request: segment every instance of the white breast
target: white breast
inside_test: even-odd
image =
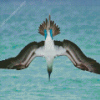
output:
[[[45,42],[44,46],[39,48],[36,52],[37,55],[44,56],[44,57],[49,59],[50,58],[55,58],[53,57],[58,56],[63,54],[67,51],[62,47],[60,46],[56,46],[55,47],[54,42],[51,38],[51,37],[48,36],[45,41]]]
[[[55,47],[54,49],[54,43],[52,39],[51,40],[51,36],[47,36],[46,40],[45,41],[45,51],[54,51]]]
[[[48,29],[47,31],[47,35],[44,46],[37,49],[35,53],[36,53],[37,56],[42,56],[46,58],[47,65],[48,67],[52,67],[54,57],[57,56],[64,54],[66,50],[62,47],[56,46],[54,45],[54,41],[52,39],[50,35],[50,31]]]

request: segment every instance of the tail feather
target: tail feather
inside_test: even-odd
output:
[[[44,35],[44,29],[48,29],[47,28],[48,25],[51,30],[52,28],[53,36],[57,36],[55,35],[60,34],[60,29],[57,24],[56,26],[56,23],[53,23],[55,22],[50,19],[51,18],[49,14],[49,24],[47,18],[45,22],[44,20],[43,23],[39,26],[39,30],[38,30],[41,35]]]

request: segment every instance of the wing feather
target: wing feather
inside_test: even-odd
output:
[[[68,40],[65,40],[61,42],[59,41],[54,41],[55,45],[60,46],[62,46],[65,50],[66,48],[66,53],[63,55],[69,56],[67,57],[71,60],[75,67],[79,68],[79,69],[88,71],[93,72],[99,74],[100,74],[100,64],[95,60],[86,56],[76,44]]]
[[[15,69],[20,70],[28,67],[31,62],[37,55],[36,56],[35,52],[39,47],[44,46],[44,41],[39,42],[38,43],[36,42],[32,42],[25,46],[17,56],[15,57],[10,58],[0,61],[0,68],[3,69]]]

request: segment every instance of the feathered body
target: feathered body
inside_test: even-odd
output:
[[[47,66],[48,67],[50,68],[51,66],[52,68],[54,56],[55,58],[57,55],[61,55],[65,53],[67,51],[65,49],[60,46],[55,46],[54,43],[54,39],[53,41],[50,35],[50,33],[51,32],[47,31],[47,36],[43,47],[39,48],[36,52],[37,55],[41,55],[46,58]]]

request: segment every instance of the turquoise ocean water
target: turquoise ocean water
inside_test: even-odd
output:
[[[58,40],[63,41],[61,40],[67,39],[77,44],[81,49],[84,53],[86,55],[100,62],[100,9],[99,5],[100,3],[95,1],[91,0],[91,3],[89,3],[90,0],[87,1],[89,2],[85,2],[87,0],[83,0],[84,2],[78,2],[78,0],[71,2],[73,1],[65,0],[36,0],[31,0],[27,1],[21,0],[16,1],[12,0],[11,1],[7,0],[1,0],[0,3],[0,60],[2,60],[7,59],[7,58],[16,56],[24,46],[33,41],[41,41],[45,39],[43,36],[38,33],[38,28],[41,23],[46,19],[44,18],[48,18],[49,12],[51,15],[51,19],[55,21],[56,24],[60,27],[61,33],[53,38],[55,39],[53,40]],[[63,56],[65,57],[58,57],[54,59],[53,67],[53,71],[51,75],[51,79],[52,80],[48,81],[48,76],[46,62],[45,58],[38,57],[33,60],[29,67],[23,70],[12,70],[0,69],[0,100],[100,100],[100,75],[84,71],[81,70],[76,68],[68,58],[68,57]]]

